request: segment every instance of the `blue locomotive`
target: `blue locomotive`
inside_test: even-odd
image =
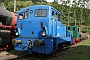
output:
[[[57,50],[57,49],[62,47],[63,46],[67,46],[72,44],[72,38],[70,32],[67,32],[66,30],[66,26],[63,25],[61,21],[62,20],[61,17],[61,12],[60,12],[54,8],[50,6],[44,5],[34,5],[36,6],[31,6],[23,9],[19,11],[18,10],[17,19],[17,27],[16,34],[16,38],[12,40],[12,42],[14,46],[15,50],[24,51],[28,51],[31,55],[33,51],[34,52],[46,54],[50,54],[52,52]]]

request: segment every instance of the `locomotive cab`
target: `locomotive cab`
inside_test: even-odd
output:
[[[61,21],[61,13],[52,7],[42,6],[36,6],[38,7],[32,6],[29,10],[29,8],[26,9],[22,12],[18,12],[18,20],[17,18],[18,22],[17,25],[18,29],[22,32],[27,31],[25,33],[21,33],[20,36],[22,35],[27,36],[27,35],[31,36],[40,37],[53,36],[57,36],[57,30],[58,32],[57,27],[57,23],[58,20]],[[28,35],[28,30],[30,32]],[[58,23],[58,24],[62,24],[60,23]],[[18,33],[20,33],[19,31]]]
[[[77,44],[75,43],[80,42],[80,38],[79,27],[77,26],[67,26],[67,31],[71,33],[72,39],[72,44]]]

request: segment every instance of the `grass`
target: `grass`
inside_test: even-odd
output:
[[[57,56],[57,60],[90,60],[90,39],[84,41],[80,43],[79,44],[79,45],[69,48],[67,51],[61,53],[64,54],[58,57]]]

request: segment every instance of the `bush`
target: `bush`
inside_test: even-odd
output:
[[[87,33],[87,30],[85,29],[81,31],[83,32],[81,33]]]

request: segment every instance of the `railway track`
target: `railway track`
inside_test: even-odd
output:
[[[79,45],[81,43],[83,42],[81,42],[79,43],[78,43],[75,45],[70,46],[69,49],[57,50],[58,51],[53,52],[50,54],[49,55],[45,54],[40,54],[34,53],[30,55],[29,56],[28,52],[24,52],[13,50],[6,52],[8,51],[1,51],[0,54],[0,60],[23,60],[21,59],[25,60],[29,60],[27,59],[34,60],[53,60],[54,58],[52,57],[57,57],[63,54],[63,52],[67,51],[70,50],[69,51],[73,49],[73,47],[75,47]]]
[[[75,49],[72,47],[75,47],[81,44],[83,42],[80,42],[75,45],[73,45],[68,48],[62,50],[58,50],[54,52],[53,52],[50,54],[40,54],[36,53],[29,55],[28,55],[21,57],[15,58],[15,60],[23,60],[21,59],[26,60],[57,60],[58,57],[60,57],[64,56],[65,52],[69,52]]]

